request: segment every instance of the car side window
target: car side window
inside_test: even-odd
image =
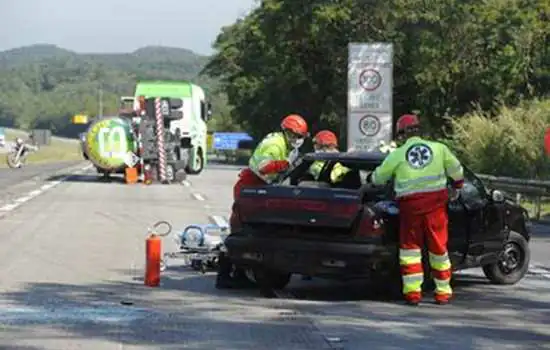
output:
[[[465,179],[463,188],[461,191],[462,200],[467,209],[474,210],[478,209],[485,206],[487,200],[485,190],[483,184],[470,170],[465,168],[464,171],[464,179]]]

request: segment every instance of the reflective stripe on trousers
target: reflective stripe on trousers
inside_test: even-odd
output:
[[[429,261],[433,278],[436,285],[435,299],[439,301],[449,300],[453,292],[450,285],[451,273],[451,265],[447,251],[448,235],[448,222],[446,206],[441,206],[427,213],[416,214],[413,210],[400,210],[400,245],[399,256],[403,285],[403,293],[406,299],[417,302],[421,297],[421,288],[423,280],[422,252],[421,248],[426,244],[429,252]],[[400,209],[416,208],[419,203],[401,202]]]
[[[451,263],[449,258],[448,253],[440,254],[440,255],[429,252],[429,260],[432,273],[436,287],[435,293],[441,295],[448,295],[452,294],[452,290],[450,285],[451,273]]]
[[[399,258],[403,284],[403,294],[406,295],[410,293],[421,292],[421,286],[423,282],[422,260],[421,249],[417,248],[409,249],[404,249],[402,247],[399,251]]]

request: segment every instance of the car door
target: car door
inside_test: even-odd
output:
[[[504,242],[507,238],[508,234],[504,228],[505,224],[504,216],[506,210],[502,203],[495,203],[490,197],[487,190],[480,179],[475,176],[469,169],[464,175],[469,179],[465,183],[462,193],[461,200],[464,204],[469,215],[469,242],[468,255],[477,256],[493,252],[497,252],[501,250]]]
[[[468,231],[466,223],[468,218],[468,215],[464,206],[460,201],[456,200],[454,201],[449,201],[448,206],[448,216],[449,220],[448,225],[448,231],[449,235],[448,242],[448,248],[449,256],[454,267],[462,263],[468,248]]]

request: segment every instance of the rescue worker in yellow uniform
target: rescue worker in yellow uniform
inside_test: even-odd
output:
[[[396,197],[400,211],[399,250],[399,261],[403,284],[403,292],[406,302],[411,305],[418,305],[422,298],[421,289],[423,281],[422,248],[426,243],[429,253],[429,261],[435,284],[435,301],[439,304],[447,304],[452,296],[452,290],[450,285],[451,273],[451,263],[447,252],[448,232],[448,222],[447,205],[449,198],[446,179],[451,178],[453,191],[457,199],[464,182],[462,165],[446,145],[420,137],[420,123],[417,115],[402,115],[397,122],[397,135],[404,143],[388,155],[384,161],[371,175],[370,181],[381,186],[393,178]]]
[[[332,132],[328,130],[322,130],[315,135],[313,139],[314,152],[339,152],[338,145],[338,141],[336,135]],[[333,168],[330,175],[330,180],[333,184],[341,181],[344,175],[348,173],[350,169],[345,167],[339,163],[336,163]],[[317,182],[319,178],[322,169],[325,163],[324,161],[315,161],[310,167],[309,172]]]
[[[274,132],[267,135],[259,144],[254,151],[249,161],[249,167],[242,170],[240,174],[237,182],[234,186],[234,200],[238,198],[242,187],[261,186],[274,180],[276,176],[290,167],[292,155],[296,154],[308,135],[308,126],[305,120],[299,115],[293,114],[284,118],[281,123],[281,132]]]
[[[309,136],[307,122],[300,115],[292,114],[285,117],[281,123],[281,131],[273,132],[267,135],[258,145],[254,151],[249,161],[249,166],[241,171],[238,179],[233,189],[234,200],[238,200],[242,187],[252,187],[263,186],[270,183],[276,179],[277,175],[289,169],[292,165],[293,160],[297,157],[298,149],[303,145],[305,138]],[[252,287],[243,270],[235,267],[224,253],[220,253],[218,273],[216,281],[216,288],[222,289],[227,288]]]

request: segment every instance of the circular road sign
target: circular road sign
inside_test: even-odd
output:
[[[380,121],[378,117],[373,115],[366,115],[360,119],[359,124],[359,130],[366,136],[374,136],[379,133],[380,129],[381,129],[381,125]]]
[[[359,76],[359,85],[367,91],[373,91],[377,89],[381,85],[382,81],[382,77],[380,73],[376,70],[372,69],[366,69],[361,72]]]

